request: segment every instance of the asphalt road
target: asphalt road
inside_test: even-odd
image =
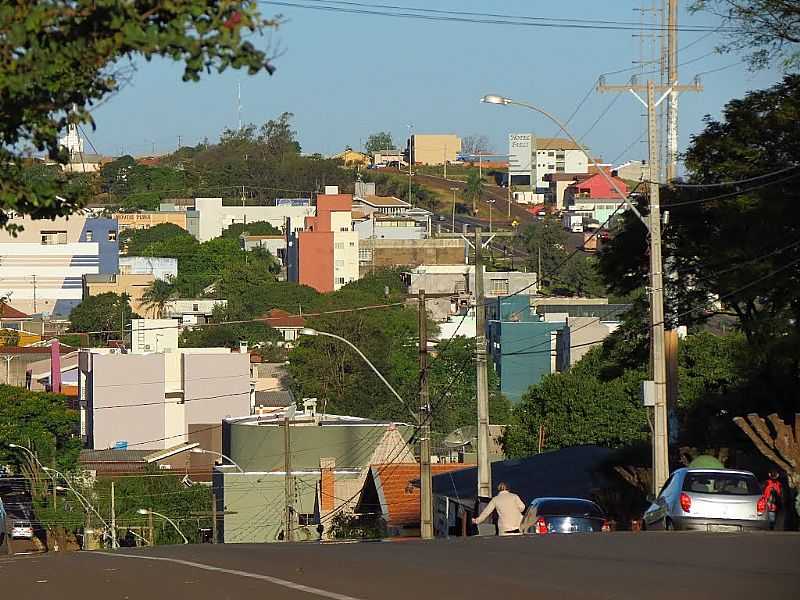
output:
[[[338,600],[410,600],[551,598],[584,599],[616,598],[725,599],[743,598],[774,599],[797,597],[800,581],[800,535],[773,533],[747,534],[719,534],[652,532],[511,538],[474,538],[422,542],[417,540],[382,543],[227,545],[178,546],[118,551],[114,553],[86,552],[0,559],[0,588],[4,599],[50,598],[90,600],[185,598],[204,600],[248,599],[293,600],[331,598]]]

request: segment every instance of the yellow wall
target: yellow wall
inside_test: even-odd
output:
[[[166,212],[119,213],[114,213],[113,218],[118,221],[120,231],[127,229],[146,229],[160,224],[171,223],[187,230],[187,216],[185,211],[168,211]]]
[[[155,279],[154,275],[150,274],[117,274],[114,282],[84,282],[84,296],[93,296],[109,292],[117,294],[128,294],[130,297],[130,303],[133,311],[143,317],[153,316],[153,310],[145,308],[142,304],[142,298]]]

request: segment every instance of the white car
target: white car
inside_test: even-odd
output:
[[[33,539],[33,529],[31,523],[28,521],[20,520],[12,521],[11,536],[12,539]]]
[[[766,500],[763,496],[761,486],[752,472],[729,469],[710,469],[682,468],[672,472],[656,499],[650,498],[652,504],[643,515],[645,529],[720,531],[732,532],[768,529],[768,515],[766,511]]]

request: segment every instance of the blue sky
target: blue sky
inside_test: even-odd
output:
[[[236,126],[236,86],[241,83],[244,121],[259,124],[286,111],[295,113],[294,123],[304,152],[335,153],[348,145],[358,148],[372,131],[391,130],[396,142],[404,141],[410,122],[417,133],[487,134],[495,151],[506,152],[508,133],[530,131],[547,138],[558,132],[551,123],[528,111],[479,104],[481,95],[493,92],[532,102],[566,119],[602,73],[630,67],[640,57],[640,41],[631,32],[423,21],[279,7],[264,3],[264,15],[284,14],[285,22],[270,38],[256,40],[260,46],[279,49],[276,74],[251,77],[234,71],[206,76],[201,83],[181,83],[181,67],[167,60],[140,61],[130,85],[94,112],[98,130],[86,133],[101,153],[149,153],[154,143],[157,153],[175,149],[180,134],[184,145],[194,144],[206,137],[215,141],[223,128]],[[644,124],[641,105],[628,93],[620,97],[592,92],[569,127],[604,160],[612,160],[640,136]],[[642,0],[568,0],[558,3],[535,0],[507,0],[491,3],[468,0],[374,0],[378,3],[466,11],[496,12],[543,17],[637,21]],[[718,115],[726,100],[777,82],[781,75],[776,69],[751,74],[743,63],[703,77],[705,92],[680,96],[680,149],[685,148],[692,134],[701,130],[704,114]],[[708,55],[721,41],[719,34],[681,32],[678,46],[692,45],[680,53],[679,63],[694,61],[679,69],[681,81],[689,81],[697,74],[737,63],[739,55]],[[680,25],[717,26],[720,22],[710,15],[691,15],[681,10]],[[645,158],[645,144],[636,144],[621,159]],[[596,127],[583,136],[611,101],[613,105]],[[610,76],[608,82],[623,83],[630,74]]]

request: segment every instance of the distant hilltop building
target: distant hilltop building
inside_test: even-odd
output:
[[[74,124],[70,124],[65,135],[59,138],[59,146],[67,150],[69,153],[71,161],[76,160],[80,160],[80,156],[84,151],[84,143],[78,131],[78,127]]]

